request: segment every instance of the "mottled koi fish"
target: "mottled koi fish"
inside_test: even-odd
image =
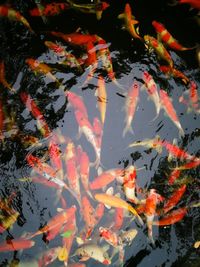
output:
[[[180,71],[174,68],[170,68],[172,67],[162,65],[162,66],[159,67],[162,72],[166,74],[166,75],[170,77],[171,76],[175,78],[176,79],[181,79],[186,85],[190,82],[189,78]]]
[[[140,40],[143,41],[143,38],[140,36],[138,34],[134,26],[135,25],[139,23],[136,19],[135,21],[134,15],[133,17],[131,7],[128,3],[125,6],[124,13],[120,14],[118,17],[118,19],[123,19],[125,24],[124,26],[126,30],[130,33],[132,37]]]
[[[184,136],[184,130],[183,130],[178,118],[175,110],[172,103],[170,98],[167,93],[167,92],[161,89],[160,90],[160,101],[163,109],[164,109],[166,113],[178,129],[181,136]]]
[[[20,12],[17,11],[13,9],[6,6],[1,5],[0,8],[0,16],[5,17],[9,18],[8,19],[20,22],[33,33],[34,33],[34,32],[31,27],[29,23],[20,13]]]
[[[165,48],[162,43],[157,40],[153,37],[148,35],[145,35],[144,38],[145,42],[147,46],[153,49],[158,56],[159,57],[168,63],[171,68],[173,68],[174,63],[173,62],[171,55],[169,53]]]
[[[99,233],[100,237],[101,237],[107,242],[114,247],[117,247],[119,244],[119,238],[117,233],[112,231],[112,230],[109,229],[104,227],[99,227]]]
[[[139,86],[137,82],[134,82],[130,89],[129,90],[126,98],[125,107],[126,116],[125,121],[125,127],[123,131],[123,137],[125,136],[127,132],[129,132],[133,133],[133,131],[132,126],[131,126],[136,109],[139,97]]]
[[[180,51],[190,50],[194,48],[188,48],[184,47],[178,43],[176,39],[173,38],[173,37],[164,26],[164,25],[156,21],[153,21],[152,24],[156,31],[158,35],[158,40],[162,41],[164,43],[169,47],[172,49]]]
[[[70,8],[70,5],[66,3],[60,3],[55,2],[48,4],[44,6],[42,7],[44,8],[38,8],[38,7],[33,9],[29,11],[29,14],[34,17],[43,16],[53,16],[57,15],[66,10]]]

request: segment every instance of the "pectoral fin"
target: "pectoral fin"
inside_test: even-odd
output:
[[[118,19],[124,19],[125,17],[124,13],[122,13],[118,15]]]

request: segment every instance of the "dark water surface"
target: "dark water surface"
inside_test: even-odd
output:
[[[16,89],[16,93],[11,92],[0,84],[1,92],[0,99],[3,105],[4,119],[3,139],[0,144],[0,198],[5,199],[15,192],[11,205],[20,214],[15,224],[0,235],[0,242],[10,239],[16,239],[28,232],[35,232],[57,214],[57,208],[62,207],[58,200],[56,189],[46,187],[40,184],[19,181],[20,178],[31,176],[31,169],[26,160],[27,154],[32,153],[40,158],[45,157],[47,163],[51,164],[48,156],[48,138],[44,139],[38,128],[36,120],[22,102],[20,98],[20,92],[26,92],[31,95],[42,112],[50,128],[54,133],[61,132],[63,136],[71,138],[76,146],[81,145],[88,154],[91,162],[94,162],[95,155],[92,147],[84,137],[77,139],[78,129],[73,110],[66,98],[62,89],[56,89],[56,85],[47,78],[41,75],[35,75],[24,61],[30,57],[43,61],[55,69],[54,74],[59,81],[73,92],[82,97],[87,108],[90,121],[95,117],[100,118],[95,93],[98,75],[103,75],[106,81],[107,99],[107,108],[103,134],[101,153],[101,160],[104,170],[115,168],[125,168],[133,164],[138,168],[143,168],[137,172],[137,184],[147,192],[152,188],[165,197],[169,196],[172,189],[168,184],[167,179],[172,168],[181,162],[177,160],[167,161],[168,153],[164,148],[161,154],[142,146],[128,148],[129,144],[139,140],[152,139],[157,135],[172,143],[176,137],[178,146],[195,156],[200,156],[200,115],[193,110],[187,113],[187,106],[179,102],[179,98],[188,87],[180,80],[168,79],[159,69],[159,63],[154,53],[149,53],[141,42],[132,38],[127,31],[122,31],[122,21],[116,18],[122,12],[127,1],[109,1],[110,7],[104,11],[101,21],[97,21],[95,15],[87,15],[72,10],[68,10],[55,17],[49,17],[46,24],[39,18],[32,18],[27,11],[35,6],[34,1],[17,1],[1,1],[1,5],[6,4],[19,11],[26,17],[36,34],[32,34],[20,23],[0,17],[0,59],[5,62],[6,80]],[[136,220],[131,222],[127,218],[122,229],[137,228],[138,234],[131,244],[125,248],[125,257],[124,266],[150,267],[173,266],[200,266],[199,249],[193,248],[194,242],[200,240],[199,208],[189,208],[185,217],[179,222],[173,225],[162,227],[153,226],[153,236],[155,240],[155,247],[149,242],[146,226],[139,227]],[[108,79],[106,72],[99,67],[87,86],[81,87],[87,76],[87,69],[81,74],[74,69],[62,67],[57,63],[57,59],[43,43],[47,40],[57,41],[65,46],[67,51],[80,55],[80,50],[69,45],[51,36],[48,31],[57,31],[65,33],[74,32],[80,27],[83,32],[100,36],[108,43],[117,80],[125,89],[121,89]],[[191,47],[199,44],[199,29],[196,10],[190,10],[189,5],[169,6],[165,0],[135,0],[130,2],[133,14],[139,22],[141,36],[148,34],[156,37],[155,31],[151,24],[153,20],[161,21],[171,33],[186,47]],[[135,79],[142,86],[142,75],[145,70],[152,75],[158,87],[166,90],[170,96],[185,134],[183,138],[179,136],[178,130],[162,109],[158,118],[152,121],[156,114],[154,103],[149,99],[145,90],[140,91],[139,99],[136,112],[132,123],[134,134],[128,133],[123,139],[122,134],[125,124],[125,114],[124,109],[126,93]],[[50,248],[61,246],[62,240],[60,234],[47,244],[40,234],[34,238],[35,246],[26,250],[14,252],[0,252],[0,266],[38,266],[36,262],[40,254]],[[188,51],[180,52],[170,51],[175,67],[196,83],[199,89],[200,77],[196,49]],[[188,206],[192,201],[199,202],[199,166],[197,168],[185,171],[182,177],[187,185],[186,191],[176,208]],[[63,196],[67,202],[67,206],[78,203],[66,192]],[[77,228],[85,228],[77,205]],[[28,135],[39,139],[32,145],[25,144],[25,139]],[[124,197],[123,190],[115,181],[111,186]],[[85,261],[86,266],[104,266],[93,260]],[[92,167],[90,174],[90,181],[97,176],[97,171]],[[70,254],[73,255],[78,244],[74,240]],[[95,231],[102,225],[109,227],[106,221],[108,216],[104,218]],[[63,266],[62,262],[56,260],[50,266]],[[78,261],[77,257],[69,257],[69,264]],[[119,266],[116,256],[110,266]],[[65,144],[60,144],[61,153],[65,154]],[[14,259],[20,265],[9,265]],[[111,212],[106,208],[105,213]]]

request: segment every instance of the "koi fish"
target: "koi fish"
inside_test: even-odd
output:
[[[156,109],[156,115],[154,119],[152,120],[154,120],[159,116],[160,110],[160,98],[158,93],[157,86],[152,76],[146,71],[144,71],[143,74],[143,79],[145,83],[145,87],[150,98],[151,98],[155,105]]]
[[[192,6],[194,8],[200,10],[200,5],[199,0],[178,0],[178,4],[188,4]]]
[[[124,13],[123,13],[119,15],[118,14],[118,19],[123,19],[125,24],[124,23],[124,28],[129,32],[132,37],[140,40],[143,41],[143,38],[138,35],[137,31],[134,26],[135,25],[139,23],[132,14],[131,6],[127,3],[125,6]]]
[[[0,8],[0,16],[5,17],[6,17],[10,20],[21,22],[24,26],[30,30],[30,32],[34,33],[34,32],[31,27],[29,23],[25,18],[25,17],[22,16],[21,13],[13,9],[6,6],[1,5]]]
[[[166,113],[178,129],[180,134],[180,135],[184,136],[184,130],[183,130],[178,118],[175,110],[172,104],[171,100],[166,91],[160,89],[160,100],[162,107],[165,111]]]
[[[57,175],[60,179],[63,179],[63,174],[62,157],[61,152],[59,147],[57,143],[53,139],[56,139],[54,138],[50,140],[49,144],[49,148],[48,149],[51,162],[51,165],[56,169]]]
[[[60,247],[53,247],[55,248],[51,248],[46,251],[39,257],[38,262],[38,267],[43,267],[47,266],[56,260],[58,256],[58,254]]]
[[[16,221],[20,214],[18,213],[20,212],[14,211],[13,210],[12,215],[9,210],[9,216],[3,216],[2,220],[1,218],[0,227],[0,233],[2,233],[7,229],[11,227]]]
[[[90,167],[90,163],[88,155],[85,151],[81,151],[80,160],[80,171],[79,169],[81,181],[84,188],[87,194],[91,197],[92,197],[92,196],[89,190],[89,177]]]
[[[175,207],[176,204],[178,203],[185,192],[186,190],[186,186],[185,184],[183,185],[174,192],[169,199],[165,202],[163,207],[162,209],[163,213],[166,213]]]
[[[99,147],[101,147],[103,134],[103,126],[99,119],[96,117],[95,117],[93,121],[93,130],[97,140]]]
[[[111,246],[116,247],[119,245],[119,239],[117,234],[109,229],[110,228],[99,227],[99,233],[100,237],[102,237],[105,241],[111,245]]]
[[[91,204],[89,200],[85,195],[81,200],[82,205],[82,209],[83,219],[85,221],[86,227],[86,238],[88,238],[93,230],[96,224],[95,211],[95,210]]]
[[[97,141],[95,134],[94,136],[93,128],[90,123],[88,119],[85,117],[84,116],[79,110],[75,111],[75,115],[77,122],[79,126],[79,131],[84,134],[89,143],[93,146],[96,156],[95,164],[98,165],[100,164],[101,151],[101,147],[99,147],[99,145]]]
[[[172,67],[162,65],[162,66],[159,67],[162,72],[169,76],[171,76],[175,78],[180,79],[187,85],[190,81],[189,78],[180,71],[174,68],[170,68]]]
[[[72,68],[76,68],[80,71],[82,72],[82,68],[79,61],[78,61],[74,55],[66,51],[61,45],[54,43],[50,41],[46,41],[44,42],[45,46],[46,46],[58,56],[63,57],[64,59],[64,61],[58,61],[58,63],[64,65],[64,66],[68,66]]]
[[[94,178],[95,179],[91,182],[90,183],[90,188],[91,190],[95,190],[100,189],[106,186],[112,182],[118,177],[123,175],[123,170],[121,169],[111,169],[104,172],[98,176]]]
[[[35,242],[34,241],[20,238],[21,239],[17,239],[7,240],[1,243],[0,244],[0,252],[12,251],[16,251],[26,249],[28,249],[34,246],[35,244]]]
[[[76,206],[74,205],[69,208],[57,214],[52,218],[49,221],[46,225],[34,233],[28,233],[27,236],[29,239],[41,234],[45,234],[46,232],[47,236],[46,239],[48,240],[52,240],[62,229],[63,225],[65,225],[75,213],[76,211]]]
[[[73,263],[68,265],[70,266],[68,267],[86,267],[86,265],[81,263]]]
[[[184,47],[178,43],[176,39],[173,38],[173,37],[164,26],[164,25],[156,21],[153,21],[152,24],[156,31],[158,35],[158,40],[159,40],[163,42],[169,47],[175,50],[182,51],[184,51],[194,49],[192,48],[188,48]]]
[[[70,5],[66,3],[58,3],[54,2],[56,3],[51,3],[46,5],[41,8],[41,6],[33,9],[29,10],[29,14],[34,17],[43,16],[53,16],[57,15],[66,10],[70,8]]]
[[[181,173],[181,171],[176,168],[175,168],[170,175],[168,179],[168,181],[169,185],[175,184],[174,183],[177,178],[178,179]]]
[[[28,58],[27,60],[26,58],[26,62],[34,73],[44,75],[46,75],[47,78],[54,82],[59,86],[61,86],[60,82],[58,80],[51,72],[52,72],[52,68],[50,68],[47,64],[39,62],[39,61],[32,58]]]
[[[71,5],[70,7],[83,13],[90,14],[96,14],[97,21],[98,20],[100,20],[102,16],[103,11],[109,7],[110,5],[106,2],[102,2],[99,0],[95,0],[95,2],[90,4],[77,4],[70,0],[65,0]]]
[[[115,230],[119,230],[122,226],[124,221],[124,209],[122,208],[116,208],[115,210],[114,219],[114,223],[113,227]]]
[[[199,106],[199,100],[198,91],[197,84],[193,81],[191,81],[190,84],[189,91],[189,95],[191,104],[194,109],[194,110],[198,110]]]
[[[135,216],[137,217],[141,225],[143,225],[143,222],[141,218],[138,214],[137,212],[132,206],[122,199],[118,197],[112,195],[104,194],[95,194],[94,198],[99,202],[104,203],[102,204],[117,208],[122,208],[129,211]]]
[[[98,79],[98,84],[96,93],[98,106],[100,113],[101,117],[101,121],[104,126],[106,111],[107,95],[105,84],[104,78],[101,76],[99,76]]]
[[[119,237],[120,241],[120,242],[123,246],[127,245],[131,245],[132,242],[137,235],[138,233],[139,232],[135,229],[130,229],[130,230],[120,233]]]
[[[156,211],[156,209],[158,202],[162,200],[162,198],[158,193],[157,194],[155,189],[150,189],[150,191],[147,197],[145,205],[145,214],[147,221],[148,234],[150,241],[151,239],[152,244],[154,244],[154,242],[152,230],[153,221]]]
[[[183,218],[186,214],[187,212],[187,208],[183,207],[184,208],[180,208],[176,210],[175,210],[168,214],[164,217],[158,221],[153,221],[153,225],[162,226],[170,225],[178,222],[183,219]]]
[[[5,78],[5,65],[3,61],[0,61],[0,83],[6,88],[13,92],[16,92],[16,90],[9,84]]]
[[[87,109],[82,98],[78,95],[71,91],[66,91],[65,94],[70,104],[71,104],[75,111],[77,110],[82,113],[85,117],[86,118],[88,119],[88,114]]]
[[[126,98],[125,107],[126,116],[125,120],[126,124],[124,129],[123,132],[123,137],[125,136],[127,132],[129,132],[133,133],[133,130],[131,126],[136,109],[138,101],[139,91],[139,87],[138,83],[134,82],[130,89],[129,90]]]
[[[96,37],[95,35],[83,34],[77,32],[69,34],[64,34],[60,32],[56,32],[52,31],[50,33],[54,36],[58,37],[62,39],[66,42],[72,45],[76,45],[81,46],[85,45],[90,42],[92,43],[96,42]]]
[[[104,265],[108,265],[111,264],[111,260],[108,255],[106,251],[102,248],[95,244],[89,243],[91,244],[85,244],[79,248],[75,251],[75,255],[79,256],[80,257],[80,261],[85,261],[91,258],[95,260],[104,264]]]
[[[196,158],[190,162],[186,163],[183,165],[179,167],[177,167],[174,169],[178,172],[179,170],[179,172],[183,170],[186,170],[195,168],[199,166],[200,164],[200,159],[198,158]]]
[[[174,64],[170,54],[169,53],[165,48],[162,43],[157,40],[153,37],[148,35],[145,35],[144,38],[144,40],[147,46],[153,49],[158,56],[159,57],[168,63],[172,69]]]
[[[22,101],[38,122],[39,126],[38,124],[39,129],[44,137],[48,137],[50,135],[51,131],[49,128],[48,124],[47,124],[45,119],[42,113],[38,107],[37,106],[35,102],[31,97],[30,95],[25,92],[21,92],[20,95],[20,97]]]

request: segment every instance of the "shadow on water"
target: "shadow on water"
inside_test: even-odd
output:
[[[20,23],[0,17],[0,60],[4,62],[6,79],[17,92],[10,91],[1,84],[0,111],[3,123],[0,150],[0,206],[2,202],[18,217],[7,229],[0,234],[0,242],[12,240],[37,231],[46,225],[58,213],[57,209],[66,204],[68,208],[74,204],[79,208],[73,192],[54,190],[60,187],[46,185],[41,181],[33,182],[30,177],[42,178],[38,173],[33,173],[30,165],[26,160],[28,155],[34,155],[55,169],[49,154],[50,138],[55,135],[59,144],[64,173],[58,174],[66,179],[66,148],[70,138],[76,146],[80,145],[87,152],[91,162],[95,161],[95,153],[83,135],[78,139],[78,128],[73,108],[69,103],[65,93],[68,89],[82,97],[88,112],[88,116],[91,121],[99,115],[95,93],[98,85],[98,76],[102,74],[106,81],[107,97],[107,108],[101,148],[101,161],[104,170],[116,168],[126,169],[132,165],[138,167],[137,178],[138,187],[142,189],[142,195],[146,197],[148,191],[153,188],[166,199],[178,188],[184,184],[188,187],[175,208],[188,207],[187,212],[184,218],[176,224],[162,227],[153,226],[154,247],[148,239],[147,226],[139,227],[137,222],[129,216],[125,218],[122,232],[134,228],[138,229],[138,234],[131,245],[126,246],[123,266],[154,267],[154,266],[193,267],[199,266],[199,249],[193,248],[195,241],[200,240],[199,209],[190,207],[190,203],[199,202],[199,167],[183,171],[175,183],[169,187],[168,179],[174,167],[181,166],[181,160],[173,158],[169,162],[167,150],[163,149],[161,153],[151,148],[139,146],[130,148],[131,143],[153,138],[157,135],[171,143],[176,139],[177,145],[195,157],[200,157],[199,144],[200,130],[198,126],[200,122],[199,115],[193,111],[187,112],[187,107],[178,101],[187,88],[182,81],[167,78],[159,69],[159,61],[154,53],[149,53],[142,42],[133,39],[127,32],[122,30],[122,21],[116,18],[122,12],[127,1],[109,1],[110,7],[104,11],[101,21],[96,20],[95,15],[88,15],[71,10],[66,10],[57,16],[49,17],[46,24],[39,18],[30,17],[29,10],[35,7],[34,1],[3,1],[1,5],[8,4],[25,16],[36,34],[31,33]],[[74,68],[69,68],[58,63],[60,58],[55,56],[44,44],[45,40],[56,41],[78,57],[84,56],[85,50],[65,43],[60,39],[52,36],[49,31],[57,31],[67,33],[75,32],[80,27],[82,32],[100,36],[108,43],[117,81],[125,88],[119,88],[111,81],[101,64],[97,69],[88,85],[82,86],[87,76],[88,68],[82,73]],[[151,0],[136,0],[131,3],[133,14],[140,23],[139,31],[141,36],[148,34],[157,37],[151,23],[155,20],[162,22],[171,33],[187,47],[195,46],[199,41],[198,15],[196,10],[190,10],[189,5],[169,6],[167,1]],[[135,79],[141,87],[144,83],[142,77],[144,71],[148,71],[153,77],[159,89],[165,89],[171,98],[185,133],[184,137],[179,137],[177,129],[162,109],[156,120],[152,121],[156,114],[153,102],[149,100],[146,90],[140,90],[138,103],[133,122],[133,134],[129,133],[122,139],[122,133],[125,126],[125,113],[123,109],[127,91]],[[62,238],[61,234],[47,243],[47,234],[34,237],[35,245],[31,249],[0,253],[0,266],[39,266],[37,262],[41,254],[51,248],[62,246]],[[195,50],[180,52],[170,51],[176,67],[197,84],[198,88],[200,84],[200,74]],[[26,62],[27,58],[33,58],[49,65],[57,82],[32,70]],[[112,210],[107,209],[105,214],[94,234],[94,240],[99,239],[98,230],[99,226],[110,227],[115,222]],[[36,115],[28,108],[22,97],[23,92],[30,97],[29,102],[33,101],[39,110]],[[79,233],[85,227],[81,213],[76,217]],[[78,258],[73,255],[78,246],[75,241],[72,245],[70,263],[74,263]],[[112,182],[115,192],[126,198],[121,186]],[[0,214],[1,222],[10,216],[2,207]],[[89,260],[85,266],[104,266],[96,261]],[[96,168],[91,168],[90,178],[98,176]],[[63,266],[61,261],[57,260],[49,266]],[[116,256],[111,266],[121,266]],[[51,134],[47,135],[44,130],[46,123]],[[96,207],[96,202],[91,200],[92,204]],[[43,1],[48,4],[53,1]],[[99,244],[105,247],[105,242]],[[62,202],[58,199],[62,195]]]

